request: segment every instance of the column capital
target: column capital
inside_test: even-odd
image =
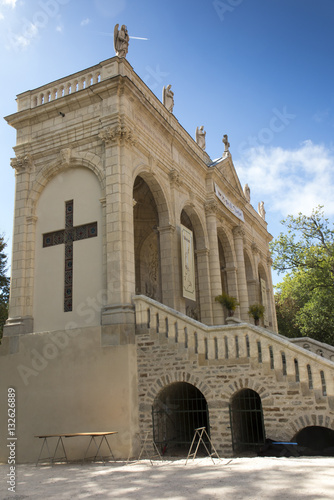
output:
[[[171,233],[175,232],[175,226],[171,224],[168,224],[168,225],[161,227],[160,226],[157,228],[160,234],[165,233]]]
[[[32,157],[29,153],[25,155],[18,155],[14,158],[11,158],[10,163],[11,167],[16,170],[16,174],[18,174],[23,173],[27,171],[27,172],[31,170],[33,164]]]
[[[206,216],[215,215],[219,212],[218,206],[215,200],[207,200],[204,205],[205,211]]]
[[[235,226],[233,229],[233,234],[235,238],[244,238],[246,233],[245,234],[245,230],[240,226]]]

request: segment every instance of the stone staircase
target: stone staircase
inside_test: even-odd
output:
[[[298,386],[300,393],[307,395],[314,394],[315,401],[323,404],[325,399],[330,409],[334,409],[334,362],[304,348],[289,339],[271,332],[267,329],[247,323],[236,322],[232,324],[220,326],[208,326],[192,319],[187,316],[145,296],[139,295],[134,297],[136,320],[136,332],[138,336],[145,334],[158,345],[168,345],[195,362],[200,366],[226,366],[238,364],[247,365],[261,370],[264,374],[275,375],[277,381],[284,382],[294,390]]]

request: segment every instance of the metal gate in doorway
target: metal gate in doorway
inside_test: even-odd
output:
[[[229,407],[233,451],[237,453],[248,451],[256,451],[265,443],[265,431],[262,407],[261,398],[256,392],[250,389],[244,389],[235,394]]]
[[[178,382],[170,385],[161,391],[155,400],[152,409],[153,433],[153,437],[156,444],[163,454],[176,455],[187,455],[190,446],[195,433],[195,429],[201,427],[205,427],[210,437],[208,406],[206,400],[202,393],[194,386],[188,383],[182,382]],[[209,443],[206,443],[209,449]]]

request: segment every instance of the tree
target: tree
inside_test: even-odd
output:
[[[282,233],[271,243],[271,249],[274,255],[273,268],[280,272],[288,272],[278,286],[279,291],[276,297],[277,313],[279,332],[288,336],[309,336],[321,341],[334,345],[334,231],[320,206],[314,210],[310,216],[306,216],[300,213],[297,217],[291,216],[281,222],[288,228],[287,234]]]
[[[6,275],[7,267],[7,256],[4,251],[6,247],[6,243],[3,236],[0,235],[0,340],[2,337],[3,327],[5,323],[8,316],[9,289],[9,285],[10,281]]]

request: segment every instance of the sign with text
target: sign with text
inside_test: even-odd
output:
[[[244,222],[244,216],[242,210],[235,206],[225,195],[220,188],[219,189],[216,183],[214,184],[215,192],[215,193],[219,200],[225,205],[227,209],[231,212],[242,221]]]
[[[182,274],[183,296],[184,297],[194,301],[196,300],[195,279],[194,251],[193,236],[193,232],[181,224],[181,247],[182,269]]]

